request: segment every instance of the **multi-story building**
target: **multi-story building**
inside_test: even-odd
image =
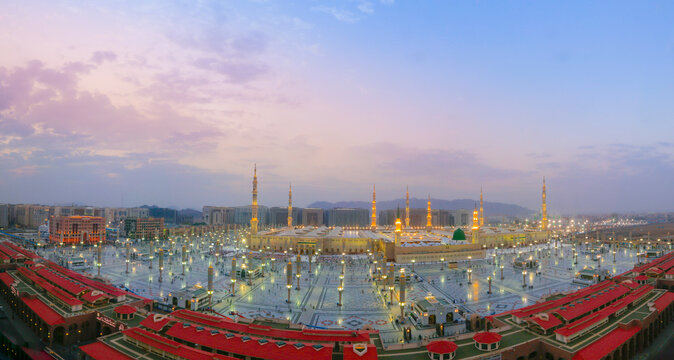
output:
[[[328,210],[327,214],[327,225],[332,227],[336,226],[349,227],[363,227],[368,226],[370,219],[370,215],[368,209],[354,208],[333,208]]]
[[[204,206],[202,210],[202,215],[204,223],[212,226],[217,225],[221,225],[234,224],[235,218],[235,207],[224,207],[208,206]]]
[[[324,210],[320,208],[304,208],[302,211],[302,225],[309,226],[322,226],[324,223]]]
[[[164,231],[164,218],[128,218],[124,220],[124,232],[126,237],[136,239],[141,239],[162,238],[165,236]]]
[[[66,244],[73,243],[80,243],[91,244],[105,240],[106,233],[105,228],[105,221],[103,217],[80,216],[51,216],[49,223],[49,240],[53,243],[62,243]]]
[[[7,204],[0,204],[0,228],[5,228],[9,226],[9,205]]]

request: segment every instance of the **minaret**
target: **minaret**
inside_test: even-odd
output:
[[[371,230],[375,230],[377,226],[376,207],[376,188],[374,184],[373,186],[373,196],[372,205],[371,224]]]
[[[406,200],[405,219],[405,227],[408,228],[409,228],[410,224],[410,218],[409,199],[409,190],[407,185],[406,192]]]
[[[256,235],[258,230],[258,216],[257,187],[256,164],[254,170],[253,186],[252,197],[252,206],[251,229],[251,235]]]
[[[427,231],[431,231],[432,225],[432,219],[431,204],[430,193],[428,196],[427,215],[427,220],[426,229]]]
[[[546,188],[545,177],[543,177],[542,199],[542,212],[541,227],[543,231],[547,231],[548,227],[547,207],[546,202]]]
[[[289,190],[289,194],[288,213],[288,220],[287,218],[289,228],[292,228],[293,224],[292,211],[292,187],[290,184]]]
[[[400,237],[402,230],[402,225],[400,217],[400,210],[398,206],[397,213],[395,224],[395,232],[394,230],[395,236],[395,245],[398,246],[400,245]]]
[[[472,230],[471,235],[471,242],[475,245],[478,241],[478,235],[480,228],[478,210],[476,205],[473,212],[473,225],[471,229]]]
[[[483,195],[482,188],[481,186],[480,198],[480,202],[479,219],[479,223],[480,227],[483,227],[484,225],[484,221],[483,202]]]

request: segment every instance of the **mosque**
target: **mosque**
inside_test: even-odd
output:
[[[256,168],[253,176],[252,213],[250,224],[251,235],[248,246],[253,251],[285,252],[302,255],[378,254],[389,262],[405,263],[426,262],[452,262],[484,258],[487,248],[512,246],[518,244],[528,244],[546,241],[549,235],[547,216],[545,179],[543,179],[542,204],[542,217],[539,229],[484,227],[483,195],[481,190],[479,209],[474,207],[472,227],[434,227],[432,221],[432,211],[430,194],[428,198],[426,227],[421,229],[410,227],[409,191],[406,192],[406,206],[404,210],[404,225],[398,208],[394,229],[377,224],[376,189],[373,187],[371,219],[370,228],[320,227],[293,227],[292,208],[292,187],[289,192],[287,227],[262,231],[258,230],[257,175]]]

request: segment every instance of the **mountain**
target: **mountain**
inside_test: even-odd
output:
[[[484,208],[485,216],[528,216],[537,212],[519,205],[484,201]],[[431,199],[433,209],[455,210],[464,209],[472,210],[476,204],[479,206],[479,200],[463,199],[449,200],[435,199]],[[328,209],[337,207],[350,208],[358,208],[371,209],[371,202],[361,201],[346,201],[334,202],[318,201],[310,204],[307,207]],[[405,205],[405,199],[401,199],[381,201],[377,201],[377,209],[381,210],[396,209],[399,205],[402,209]],[[410,198],[410,208],[427,208],[427,199]]]

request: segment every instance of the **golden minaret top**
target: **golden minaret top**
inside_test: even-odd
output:
[[[254,166],[253,191],[252,194],[252,206],[251,229],[251,235],[256,235],[258,231],[258,199],[257,184],[258,184],[256,172],[256,163]]]
[[[406,192],[406,200],[405,219],[405,227],[408,228],[409,228],[410,224],[410,219],[409,214],[410,216],[409,201],[409,190],[407,185]]]
[[[479,223],[480,227],[483,227],[484,225],[484,220],[483,201],[483,193],[482,188],[481,186],[480,197],[480,202],[479,219]]]
[[[548,228],[547,206],[546,203],[546,188],[545,177],[543,177],[542,199],[542,213],[541,226],[542,230],[546,231]]]
[[[430,231],[432,227],[432,220],[431,203],[430,194],[428,195],[427,216],[427,222],[426,227],[428,231]]]
[[[377,186],[373,185],[373,189],[372,208],[371,223],[371,227],[373,230],[376,229],[377,225],[376,206],[376,187]]]
[[[289,196],[288,211],[287,226],[291,228],[292,228],[293,224],[292,209],[292,186],[290,183],[289,188]]]
[[[473,212],[473,224],[471,229],[474,231],[479,231],[480,227],[479,220],[478,210],[476,205]]]

